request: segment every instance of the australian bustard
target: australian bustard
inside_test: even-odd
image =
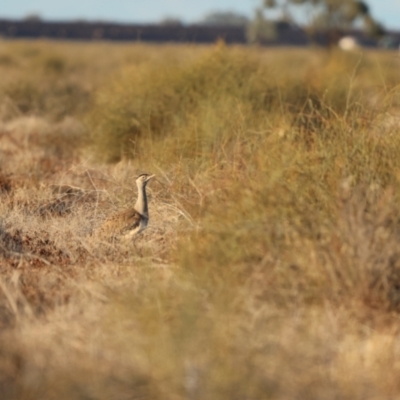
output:
[[[142,174],[135,180],[138,188],[138,195],[137,200],[134,206],[111,216],[101,225],[97,232],[99,236],[111,238],[121,236],[125,238],[130,238],[140,233],[147,227],[149,219],[148,202],[147,200],[146,187],[148,183],[155,175]]]

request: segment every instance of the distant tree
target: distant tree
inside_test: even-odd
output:
[[[255,10],[255,15],[252,21],[248,24],[247,29],[247,39],[249,43],[255,43],[260,44],[266,41],[275,39],[277,35],[277,31],[275,22],[270,20],[266,19],[262,8],[260,8]]]
[[[208,14],[198,22],[203,25],[218,26],[237,26],[242,27],[246,26],[250,22],[249,18],[241,14],[233,12],[228,11],[226,12],[213,12]]]
[[[384,34],[384,28],[371,16],[369,7],[366,2],[355,0],[263,0],[263,6],[265,10],[272,9],[281,9],[286,18],[291,18],[294,22],[297,18],[293,17],[300,8],[307,11],[309,18],[307,30],[311,36],[317,32],[325,32],[329,39],[330,44],[336,43],[338,38],[342,36],[344,32],[356,26],[361,26],[372,36],[379,37]]]

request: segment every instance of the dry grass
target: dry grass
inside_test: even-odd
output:
[[[4,42],[0,42],[0,181],[0,398],[5,399],[238,399],[393,399],[399,397],[400,227],[400,159],[399,58],[391,53],[342,54],[316,51],[246,48],[124,45],[100,43]],[[101,241],[91,233],[112,213],[131,205],[136,195],[134,176],[142,171],[158,174],[149,185],[150,226],[134,243]]]

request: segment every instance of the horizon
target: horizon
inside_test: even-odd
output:
[[[158,23],[167,18],[179,19],[183,24],[192,24],[200,21],[206,15],[213,12],[232,12],[251,17],[260,1],[253,0],[244,3],[237,0],[204,0],[200,3],[189,0],[154,0],[148,1],[138,0],[133,5],[127,0],[116,0],[112,3],[104,3],[99,7],[97,0],[87,0],[83,2],[76,0],[71,0],[67,3],[58,4],[49,0],[38,0],[33,7],[30,0],[15,0],[2,6],[0,10],[0,19],[6,19],[21,20],[30,15],[36,15],[44,21],[75,21],[102,22],[124,24],[147,24]],[[396,17],[400,14],[400,2],[392,0],[371,0],[366,2],[370,7],[373,16],[388,29],[395,30],[400,30],[400,18]]]

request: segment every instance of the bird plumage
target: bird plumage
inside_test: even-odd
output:
[[[155,175],[142,174],[135,180],[138,188],[138,197],[134,207],[128,208],[128,209],[113,215],[105,221],[99,229],[98,234],[102,237],[114,238],[115,237],[122,236],[128,238],[132,237],[143,231],[147,227],[149,219],[148,206],[146,188],[147,184]]]

